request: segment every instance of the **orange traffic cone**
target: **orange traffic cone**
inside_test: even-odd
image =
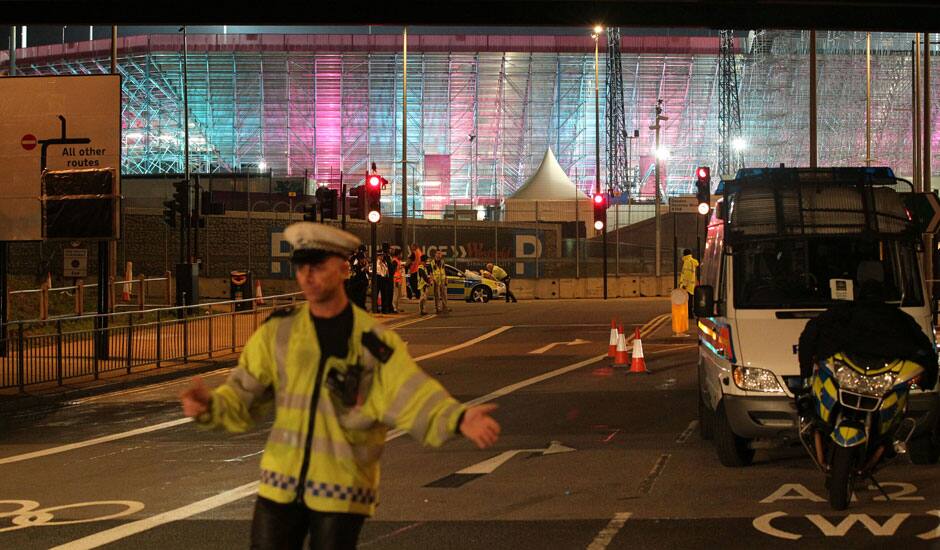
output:
[[[255,303],[262,306],[265,302],[262,291],[261,282],[258,278],[255,283]]]
[[[644,373],[648,374],[651,372],[647,369],[644,357],[642,345],[639,328],[637,328],[634,335],[633,344],[631,367],[627,374],[638,373]]]
[[[628,356],[626,348],[626,342],[623,330],[622,322],[619,327],[618,338],[614,360],[614,366],[620,366],[627,367]]]
[[[615,357],[620,333],[618,332],[615,319],[612,318],[611,323],[609,344],[608,357],[613,358]]]

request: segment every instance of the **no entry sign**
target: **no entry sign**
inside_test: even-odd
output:
[[[21,145],[23,149],[29,151],[35,148],[37,144],[37,138],[32,134],[25,134],[21,139]]]

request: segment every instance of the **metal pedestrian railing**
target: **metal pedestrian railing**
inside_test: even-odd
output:
[[[54,383],[61,386],[68,380],[84,377],[96,379],[107,373],[153,369],[233,353],[242,348],[250,336],[273,311],[292,307],[303,300],[300,293],[264,297],[266,305],[260,306],[252,299],[110,314],[104,316],[65,318],[52,321],[21,321],[8,323],[5,339],[0,332],[0,350],[6,350],[0,358],[0,388],[18,388],[22,392],[29,384]],[[95,317],[107,317],[107,327],[100,328],[103,323],[94,323]]]

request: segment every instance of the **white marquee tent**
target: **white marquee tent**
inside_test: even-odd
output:
[[[546,152],[538,169],[512,196],[506,198],[504,202],[504,221],[515,221],[573,222],[579,219],[587,227],[589,235],[593,233],[593,211],[590,197],[576,188],[559,164],[550,148]]]

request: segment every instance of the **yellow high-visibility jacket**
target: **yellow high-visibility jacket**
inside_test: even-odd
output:
[[[432,272],[432,279],[435,283],[445,285],[446,287],[447,281],[447,276],[445,268],[443,262],[439,265],[434,261],[431,262]]]
[[[691,255],[684,255],[682,258],[682,265],[679,283],[679,287],[685,289],[690,295],[694,294],[694,290],[697,282],[696,279],[696,270],[700,263]]]
[[[273,389],[276,406],[275,419],[261,461],[260,496],[279,503],[293,502],[301,489],[305,505],[314,511],[374,514],[380,475],[379,461],[389,427],[403,429],[427,446],[439,446],[456,434],[464,407],[415,363],[399,336],[385,329],[363,310],[353,305],[353,329],[346,360],[335,357],[322,360],[314,325],[307,306],[272,316],[250,338],[228,380],[212,392],[211,410],[196,420],[204,425],[241,433],[251,428],[260,406]],[[346,398],[327,384],[328,373],[335,368],[334,377],[346,375],[354,364],[362,367],[358,391]],[[310,414],[318,371],[321,382],[314,415]],[[315,429],[309,433],[311,415]]]
[[[417,278],[417,287],[420,292],[424,293],[425,288],[429,286],[431,282],[428,273],[428,268],[426,264],[420,264],[415,274]]]

